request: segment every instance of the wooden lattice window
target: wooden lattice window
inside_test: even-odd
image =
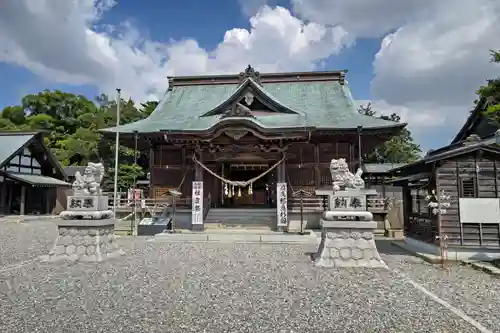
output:
[[[477,188],[476,179],[472,177],[468,177],[470,178],[460,178],[459,185],[459,197],[464,198],[476,198],[477,196]]]

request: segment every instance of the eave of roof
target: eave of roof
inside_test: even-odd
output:
[[[477,142],[461,142],[440,148],[438,152],[432,151],[421,159],[413,163],[405,165],[401,167],[393,169],[391,172],[400,172],[418,165],[423,165],[433,163],[442,160],[451,158],[479,150],[490,152],[496,154],[500,154],[500,133]]]
[[[13,179],[24,183],[32,186],[45,187],[70,187],[71,184],[55,178],[46,176],[30,174],[17,173],[13,172],[4,172],[5,177]]]
[[[405,165],[407,165],[403,163],[362,163],[362,167],[363,173],[372,174],[380,174],[389,173],[394,169],[399,168]]]

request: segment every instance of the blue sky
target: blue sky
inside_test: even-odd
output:
[[[146,1],[126,0],[49,0],[37,3],[26,0],[7,2],[0,15],[0,107],[17,104],[24,95],[47,89],[57,89],[93,98],[101,92],[112,94],[117,87],[136,100],[160,99],[166,89],[166,75],[186,75],[241,71],[249,62],[260,71],[289,71],[309,69],[333,70],[348,69],[347,80],[355,99],[372,101],[375,109],[385,114],[396,112],[406,121],[423,149],[436,148],[449,142],[465,120],[475,97],[474,91],[489,78],[500,75],[500,69],[488,62],[488,49],[500,48],[496,31],[500,31],[500,2],[478,0],[473,4],[468,0],[428,0],[423,4],[417,1],[404,2],[360,0],[351,2],[340,0],[221,0],[213,1],[191,0],[150,0]]]
[[[121,0],[117,6],[105,14],[101,23],[118,25],[125,20],[131,20],[136,27],[143,33],[148,35],[152,40],[168,43],[172,39],[177,41],[189,38],[195,38],[204,49],[213,49],[220,43],[225,32],[236,27],[249,29],[250,25],[247,17],[237,0],[217,0],[217,5],[210,1],[198,0],[184,0],[181,7],[178,0],[150,0],[143,2],[132,0]],[[99,88],[92,85],[75,85],[59,84],[35,74],[24,68],[14,65],[0,63],[0,77],[5,78],[0,85],[0,107],[17,104],[23,96],[30,93],[35,93],[44,89],[58,89],[92,98],[99,93]],[[339,55],[330,57],[324,61],[324,70],[348,69],[348,79],[354,98],[363,100],[370,99],[370,82],[373,77],[372,63],[374,56],[380,47],[380,39],[365,39],[357,41],[355,45]],[[288,1],[274,1],[276,5],[290,6]]]

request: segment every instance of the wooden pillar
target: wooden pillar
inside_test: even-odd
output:
[[[148,188],[149,196],[150,198],[154,198],[154,190],[153,186],[150,185],[154,183],[153,181],[154,179],[154,147],[151,143],[151,145],[149,149],[149,171],[150,169],[149,180]]]
[[[45,214],[51,214],[50,208],[50,204],[52,200],[53,196],[53,190],[54,192],[55,188],[48,188],[44,190],[46,192],[44,196],[45,204]]]
[[[316,189],[320,188],[321,186],[321,176],[319,162],[319,145],[317,142],[314,146],[315,154],[315,164],[314,169],[315,181],[315,185]]]
[[[25,211],[26,193],[26,187],[23,185],[21,185],[21,190],[20,207],[20,215],[25,215]]]
[[[8,200],[6,208],[6,214],[10,214],[12,212],[12,208],[13,190],[13,183],[11,182],[9,182],[9,189]]]
[[[6,213],[6,198],[7,192],[5,178],[3,178],[1,183],[0,184],[0,203],[1,209],[0,214],[2,215]]]
[[[403,221],[404,221],[403,230],[409,225],[409,217],[413,210],[413,206],[412,208],[413,203],[411,191],[410,186],[406,185],[402,188],[403,206],[403,216],[404,214]]]

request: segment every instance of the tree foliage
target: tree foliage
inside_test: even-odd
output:
[[[496,123],[500,123],[500,78],[497,78],[488,80],[486,85],[480,87],[477,92],[480,98],[484,98],[486,101],[487,108],[484,112],[486,116],[495,121]],[[500,64],[500,51],[491,50],[491,62]],[[479,101],[477,99],[476,103]]]
[[[116,125],[116,110],[117,104],[115,100],[111,100],[104,94],[99,95],[94,102],[81,95],[76,95],[55,90],[53,91],[45,90],[37,94],[31,94],[22,98],[19,105],[5,107],[0,114],[0,130],[7,131],[20,130],[24,131],[41,130],[47,131],[46,138],[46,143],[63,165],[85,165],[89,162],[102,161],[109,171],[114,165],[115,140],[103,138],[97,130]],[[140,166],[134,165],[133,151],[120,145],[119,152],[119,184],[122,189],[129,187],[135,179],[142,177],[145,173]],[[143,102],[138,108],[132,99],[127,100],[121,100],[120,111],[120,124],[122,125],[146,118],[159,103],[155,101]],[[104,183],[113,186],[113,180],[106,179]]]
[[[404,128],[399,135],[395,136],[378,148],[364,159],[364,162],[371,163],[410,163],[419,159],[421,151],[420,146],[414,142],[411,133],[408,129]],[[377,116],[377,112],[373,110],[370,102],[365,106],[361,106],[358,110],[359,113],[364,115],[381,118],[382,119],[395,122],[400,122],[400,116],[394,113],[388,116],[380,115],[382,116]]]

